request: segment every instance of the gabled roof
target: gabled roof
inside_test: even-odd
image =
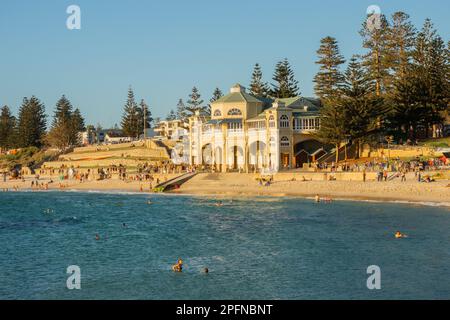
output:
[[[298,96],[296,97],[287,98],[279,99],[274,100],[284,102],[286,107],[288,108],[297,109],[304,109],[305,105],[309,110],[317,110],[320,106],[320,100],[313,98],[311,98]]]
[[[293,97],[291,98],[277,99],[274,101],[279,101],[284,102],[286,108],[290,108],[294,110],[292,111],[299,112],[304,112],[319,111],[320,105],[320,99],[301,97]],[[306,109],[305,111],[305,107],[307,107]]]
[[[242,91],[240,92],[236,92],[230,93],[222,97],[214,102],[212,103],[232,103],[241,102],[254,103],[256,102],[263,103],[263,101],[256,97],[252,95]]]

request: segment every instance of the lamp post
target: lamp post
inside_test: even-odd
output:
[[[394,139],[394,137],[392,136],[386,136],[385,139],[388,145],[388,164],[390,161],[390,143],[391,145]]]

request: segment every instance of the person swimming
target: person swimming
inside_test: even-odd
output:
[[[176,264],[172,266],[172,270],[175,272],[182,272],[182,270],[183,262],[181,258],[179,258]]]
[[[150,200],[148,200],[147,203],[149,205],[153,204],[154,203]]]
[[[320,202],[320,197],[317,193],[315,197],[315,202],[318,203]]]
[[[395,234],[395,238],[399,239],[400,238],[406,238],[407,236],[407,235],[402,233],[399,231],[398,230]]]
[[[209,270],[206,266],[203,270],[204,273],[209,273]]]
[[[223,205],[222,201],[218,201],[215,205],[219,207],[223,206]]]
[[[96,234],[95,236],[95,240],[98,240],[96,241],[100,240],[100,238],[99,234]]]

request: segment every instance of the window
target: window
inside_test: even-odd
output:
[[[269,118],[269,127],[271,128],[275,128],[275,119],[273,115],[272,114]]]
[[[289,138],[285,136],[284,135],[281,139],[280,145],[282,146],[280,147],[289,147],[290,145]]]
[[[318,130],[320,127],[320,120],[317,116],[312,118],[295,118],[293,122],[294,128],[294,130],[298,131],[305,130]]]
[[[238,116],[242,115],[241,111],[240,110],[236,108],[232,108],[232,109],[228,111],[228,115],[231,116]]]
[[[284,115],[283,114],[280,118],[280,128],[289,128],[289,120],[288,116]]]
[[[236,122],[238,123],[228,123],[228,130],[232,132],[242,131],[242,123],[240,122]]]
[[[301,130],[301,119],[297,118],[294,118],[293,122],[293,126],[294,130],[298,131]]]
[[[216,109],[218,110],[215,110],[213,115],[216,117],[220,117],[222,115],[220,110]]]
[[[266,125],[265,121],[255,121],[253,122],[248,122],[249,128],[250,129],[265,129]]]

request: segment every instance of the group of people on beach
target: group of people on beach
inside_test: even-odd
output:
[[[433,158],[426,160],[421,160],[419,157],[412,160],[402,160],[399,158],[395,158],[390,160],[376,160],[361,162],[355,162],[351,163],[346,161],[337,164],[334,162],[328,163],[324,162],[324,163],[315,162],[311,163],[311,167],[315,169],[316,172],[325,171],[329,171],[334,172],[338,171],[347,172],[377,172],[381,171],[400,172],[405,172],[403,173],[411,172],[430,171],[449,167],[450,163],[446,160],[439,158]]]

